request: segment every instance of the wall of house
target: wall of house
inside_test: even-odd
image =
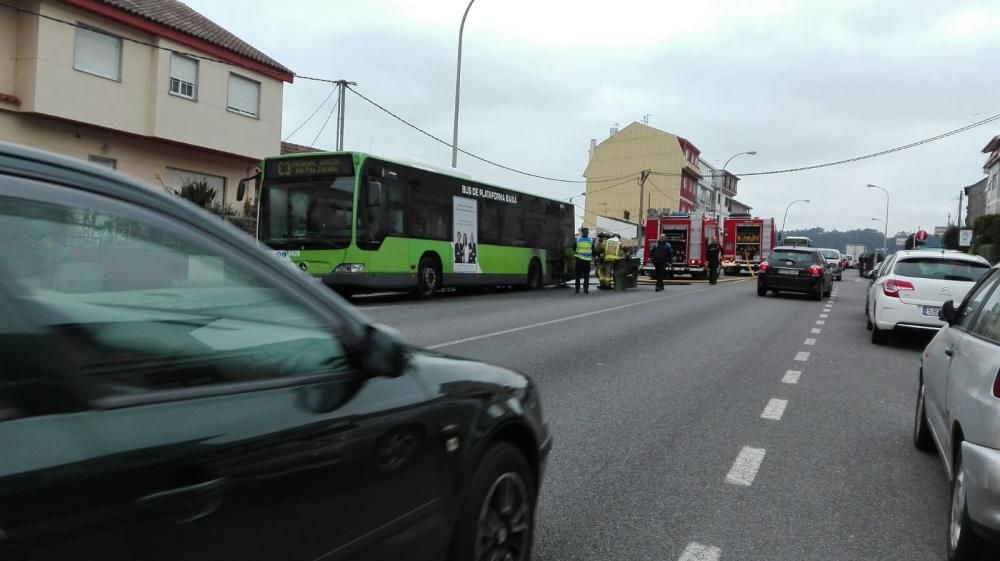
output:
[[[616,186],[614,182],[599,182],[594,180],[622,177],[647,169],[671,175],[651,175],[646,183],[642,206],[644,210],[651,208],[668,208],[674,211],[693,208],[697,195],[697,187],[695,183],[685,194],[686,201],[682,201],[680,169],[684,168],[697,171],[697,166],[687,161],[676,136],[672,134],[638,124],[632,123],[596,147],[586,171],[588,181],[586,198],[585,225],[594,226],[598,214],[622,219],[627,209],[632,221],[642,221],[645,217],[639,217],[639,205],[640,189],[637,178]]]
[[[142,181],[151,189],[164,191],[161,181],[168,181],[168,168],[225,178],[224,201],[240,212],[243,205],[235,200],[236,188],[239,180],[253,173],[254,160],[209,152],[200,149],[147,138],[142,138],[114,131],[42,116],[0,110],[0,139],[86,160],[92,157],[114,160],[117,170]]]

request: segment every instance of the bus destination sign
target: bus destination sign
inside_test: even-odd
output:
[[[287,179],[323,176],[346,176],[353,175],[352,159],[348,156],[324,156],[326,157],[296,158],[281,159],[268,162],[267,169],[268,178],[283,178]]]
[[[514,194],[498,192],[480,187],[471,186],[462,184],[462,191],[463,195],[479,198],[498,201],[516,205],[518,201],[518,196]]]

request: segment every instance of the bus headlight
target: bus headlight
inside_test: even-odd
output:
[[[344,263],[339,265],[335,268],[334,272],[339,273],[362,273],[364,270],[364,264],[348,263]]]

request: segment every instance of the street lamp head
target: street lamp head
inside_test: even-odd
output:
[[[751,155],[757,155],[757,151],[750,151],[746,152],[746,154]]]
[[[811,203],[811,201],[807,199],[802,200],[807,203]]]

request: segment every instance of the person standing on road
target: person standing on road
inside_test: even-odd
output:
[[[584,284],[584,294],[589,293],[589,282],[591,270],[591,264],[593,257],[593,241],[589,236],[589,229],[585,227],[581,229],[581,235],[576,241],[574,245],[575,257],[575,273],[576,293],[580,292],[581,277],[583,278]]]
[[[706,254],[709,271],[709,284],[713,285],[717,284],[719,273],[719,269],[721,253],[721,245],[719,244],[717,236],[713,235],[706,249]]]
[[[666,234],[661,234],[656,244],[650,250],[650,259],[654,265],[656,282],[655,292],[664,290],[664,279],[666,268],[669,264],[671,260],[672,250],[671,245],[666,240]]]

